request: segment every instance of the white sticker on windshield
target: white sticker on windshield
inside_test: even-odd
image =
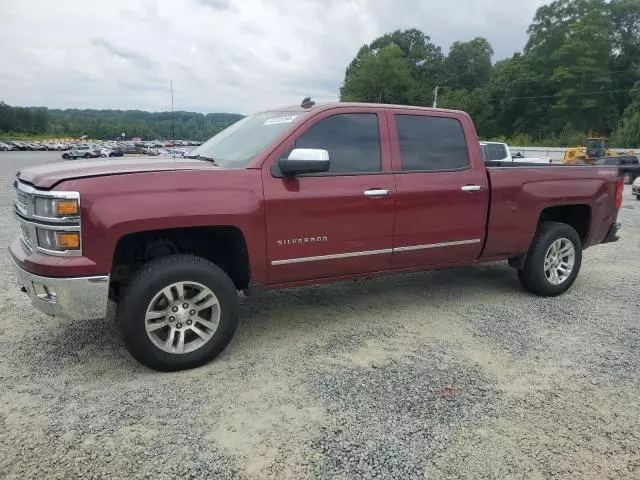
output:
[[[264,123],[263,126],[271,125],[289,123],[293,122],[297,117],[299,115],[289,115],[291,116],[286,116],[267,119]]]

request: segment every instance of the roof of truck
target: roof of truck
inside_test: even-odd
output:
[[[308,108],[304,108],[300,105],[293,105],[285,106],[264,110],[266,112],[280,111],[285,112],[307,112],[321,110],[328,110],[333,108],[344,107],[382,108],[385,109],[407,109],[423,111],[432,111],[456,113],[467,113],[457,110],[445,109],[420,106],[376,103],[354,102],[328,102],[324,103],[316,104]]]

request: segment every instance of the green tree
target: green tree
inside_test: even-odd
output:
[[[370,44],[364,45],[346,69],[345,78],[345,84],[352,73],[359,69],[364,58],[370,62],[370,55],[392,45],[396,45],[401,50],[401,58],[405,61],[410,80],[411,91],[404,96],[413,103],[420,105],[429,105],[433,100],[433,91],[436,85],[441,84],[444,66],[444,58],[441,48],[433,44],[428,36],[416,28],[407,30],[397,30],[374,39]]]
[[[612,84],[615,91],[614,97],[615,107],[621,113],[630,101],[630,90],[640,75],[640,0],[612,0],[608,6],[613,24],[613,67]]]
[[[612,102],[611,55],[613,48],[613,24],[606,12],[606,5],[603,0],[593,0],[588,3],[589,8],[573,23],[568,26],[565,41],[551,54],[551,60],[555,65],[549,79],[555,90],[557,98],[552,107],[554,111],[554,118],[557,127],[562,128],[570,122],[581,131],[594,130],[609,134],[612,118],[615,123],[616,112],[610,108]]]
[[[452,90],[446,89],[439,99],[439,107],[460,110],[469,113],[474,120],[479,135],[483,137],[490,137],[499,133],[496,130],[494,106],[492,104],[490,92],[488,89],[478,88],[469,90],[465,89]]]
[[[628,148],[636,148],[640,147],[640,82],[637,82],[634,87],[630,95],[630,102],[623,114],[613,138],[613,143],[619,147]]]
[[[445,71],[446,85],[451,88],[485,87],[488,82],[491,74],[493,50],[489,42],[483,38],[479,37],[467,42],[454,42],[445,61]]]
[[[414,88],[414,81],[409,72],[409,66],[400,47],[393,43],[382,48],[368,51],[359,58],[357,64],[351,67],[343,85],[341,89],[341,101],[358,101],[384,103],[410,103],[411,96]]]

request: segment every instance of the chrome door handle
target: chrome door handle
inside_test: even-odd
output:
[[[465,192],[473,192],[481,190],[483,188],[479,185],[466,185],[461,187],[461,190]]]
[[[371,197],[375,197],[386,196],[391,194],[391,190],[379,189],[371,189],[363,192],[365,196]]]

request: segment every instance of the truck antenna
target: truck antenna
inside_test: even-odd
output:
[[[175,140],[175,136],[174,117],[174,100],[173,87],[173,83],[171,79],[170,83],[171,97],[171,118],[172,138],[172,144]]]

